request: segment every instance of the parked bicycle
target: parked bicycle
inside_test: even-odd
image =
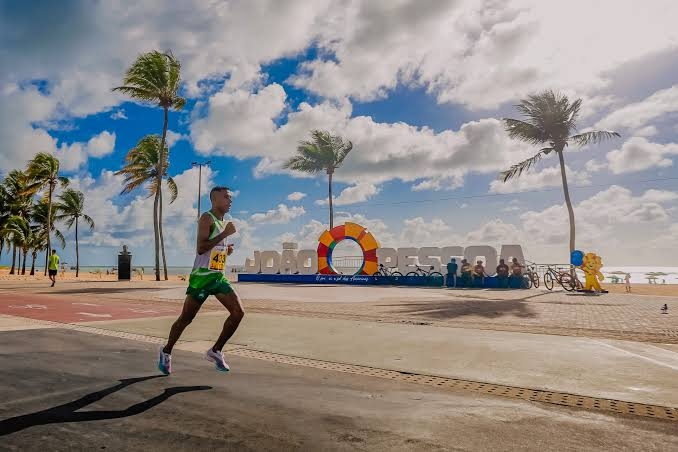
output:
[[[427,270],[417,265],[416,266],[416,270],[408,272],[406,275],[408,277],[416,276],[421,277],[425,277],[428,283],[432,285],[443,285],[444,279],[442,273],[432,270],[436,267],[432,266]]]
[[[524,274],[524,284],[528,289],[533,287],[538,288],[540,284],[540,279],[536,269],[536,264],[531,263],[527,265],[526,270]]]
[[[389,268],[384,266],[383,264],[379,264],[379,270],[372,275],[378,277],[384,277],[388,279],[388,280],[392,282],[403,276],[401,272],[397,271],[393,271]]]
[[[571,273],[568,271],[557,269],[549,265],[544,275],[544,282],[545,286],[548,290],[552,290],[555,284],[558,283],[564,290],[569,291],[581,290],[583,286],[581,282],[577,279],[576,273]]]

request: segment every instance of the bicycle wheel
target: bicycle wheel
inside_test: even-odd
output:
[[[417,272],[413,271],[406,273],[406,277],[420,276]]]
[[[549,290],[552,290],[554,286],[554,282],[553,277],[550,272],[548,272],[544,274],[544,283],[545,287]]]
[[[444,284],[444,279],[443,275],[439,272],[433,272],[428,275],[428,278],[432,285],[441,286]]]
[[[563,274],[560,278],[559,282],[563,289],[569,292],[575,290],[576,285],[572,278],[569,274]]]
[[[538,288],[540,284],[540,280],[538,274],[536,273],[531,273],[530,276],[532,283],[532,285],[535,287],[533,288]]]
[[[371,276],[376,277],[382,276],[382,273],[379,271],[376,272]]]
[[[394,271],[396,272],[391,273],[391,276],[394,277],[399,278],[397,277],[401,277],[404,275],[398,271]]]

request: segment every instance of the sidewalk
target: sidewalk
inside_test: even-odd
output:
[[[230,343],[247,346],[252,349],[294,356],[387,369],[466,379],[477,381],[645,403],[678,407],[678,346],[659,346],[634,342],[468,329],[444,328],[422,325],[403,325],[335,319],[326,319],[249,313]],[[165,337],[174,318],[159,318],[86,323],[101,328],[160,337]],[[207,348],[218,334],[226,314],[217,312],[206,312],[198,315],[182,337],[183,341],[200,341],[197,348]]]

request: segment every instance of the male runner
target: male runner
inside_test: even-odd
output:
[[[212,348],[206,352],[206,358],[214,363],[217,370],[227,373],[230,369],[223,357],[222,349],[227,341],[235,332],[244,316],[244,312],[239,298],[224,275],[226,256],[232,254],[234,245],[225,245],[226,238],[234,234],[236,229],[232,222],[224,223],[224,216],[230,209],[232,200],[228,187],[214,187],[210,193],[211,209],[201,216],[198,226],[197,253],[190,277],[185,301],[182,312],[171,328],[167,344],[159,350],[158,369],[166,375],[171,374],[171,355],[172,349],[184,330],[192,321],[204,302],[210,295],[214,295],[230,313],[223,326],[222,332]]]
[[[58,273],[58,266],[60,261],[60,257],[57,254],[56,250],[53,249],[48,259],[48,274],[49,278],[52,282],[51,287],[54,287],[56,282],[56,277]]]

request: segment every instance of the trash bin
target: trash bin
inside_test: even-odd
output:
[[[123,250],[119,253],[118,258],[118,280],[131,280],[131,262],[132,254],[130,254],[127,248],[127,245],[123,245]]]

